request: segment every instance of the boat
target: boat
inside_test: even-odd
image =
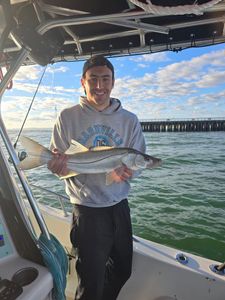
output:
[[[63,200],[61,201],[62,209],[50,208],[46,205],[38,205],[32,191],[34,187],[28,183],[25,173],[18,166],[21,157],[16,151],[2,117],[1,106],[5,90],[12,87],[12,79],[22,65],[38,65],[44,66],[63,61],[71,62],[84,60],[95,54],[103,54],[109,57],[115,57],[156,53],[163,51],[179,52],[188,48],[215,45],[225,42],[225,0],[115,0],[85,0],[68,1],[58,0],[39,0],[35,1],[23,0],[2,0],[0,4],[0,67],[6,71],[0,73],[0,175],[0,300],[27,300],[74,299],[76,284],[76,276],[74,270],[74,257],[69,238],[71,214],[63,209]],[[225,263],[202,257],[134,236],[133,241],[134,250],[132,275],[117,298],[121,300],[223,300],[225,293]],[[60,201],[65,196],[59,196]],[[43,192],[41,186],[39,192]]]

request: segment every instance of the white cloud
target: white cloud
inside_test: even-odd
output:
[[[17,81],[21,81],[34,80],[38,79],[42,71],[42,69],[40,67],[36,66],[22,66],[18,71],[15,76],[14,80]]]
[[[78,89],[66,88],[62,86],[42,85],[41,85],[38,90],[38,94],[50,94],[55,96],[58,95],[65,95],[65,97],[69,95],[74,95],[79,93],[80,92],[80,88]],[[33,96],[37,88],[37,84],[31,83],[29,83],[15,82],[13,88],[14,92],[18,91],[22,91],[24,93],[31,93]]]
[[[224,71],[220,71],[212,70],[210,72],[203,75],[200,80],[196,82],[196,86],[202,88],[207,88],[217,86],[221,84],[225,84],[225,69]]]
[[[157,72],[158,83],[162,84],[166,82],[171,82],[180,80],[185,81],[192,81],[202,77],[207,71],[207,70],[213,66],[215,70],[219,67],[225,66],[225,50],[220,50],[222,51],[213,52],[199,56],[200,57],[195,57],[188,61],[187,60],[176,63],[173,63],[163,68]],[[220,60],[220,65],[218,65],[218,60]]]
[[[130,58],[131,61],[138,62],[153,62],[155,63],[168,61],[170,60],[167,53],[166,52],[162,52],[160,53],[146,54],[139,56],[134,56]]]
[[[138,64],[138,67],[141,68],[147,68],[149,66],[145,64]]]
[[[217,70],[217,63],[214,62],[220,58],[220,63],[219,68],[223,65],[225,66],[225,51],[217,51],[210,54],[205,54],[199,57],[191,59],[190,61],[184,61],[173,63],[162,68],[153,73],[147,73],[143,76],[139,78],[121,78],[115,82],[118,84],[122,84],[124,88],[133,87],[140,88],[143,92],[143,88],[153,89],[159,91],[171,92],[178,95],[182,95],[182,93],[191,92],[191,91],[196,92],[196,87],[207,87],[210,83],[210,86],[216,86],[220,83],[224,83],[225,79],[225,70]],[[212,70],[212,65],[214,67]],[[181,91],[176,91],[179,89]]]
[[[213,93],[203,94],[188,98],[187,101],[187,105],[191,106],[194,105],[211,104],[217,105],[217,103],[221,103],[220,104],[225,106],[225,90],[222,91]]]
[[[142,119],[171,118],[175,117],[184,118],[188,117],[221,116],[225,114],[225,50],[211,51],[209,53],[176,62],[168,61],[171,59],[167,53],[161,53],[129,58],[131,61],[128,72],[126,76],[116,78],[115,86],[111,95],[118,98],[122,101],[124,107],[134,112]],[[34,126],[39,118],[42,128],[53,123],[57,112],[78,102],[78,96],[84,92],[77,80],[75,88],[68,87],[64,87],[60,80],[54,80],[58,83],[53,88],[52,84],[47,84],[41,85],[30,114],[28,122],[29,126]],[[37,86],[37,80],[41,75],[43,69],[35,67],[31,67],[20,73],[15,81],[13,91],[8,91],[3,102],[4,117],[7,118],[10,125],[15,120],[14,124],[19,124],[24,117]],[[142,75],[133,76],[131,71],[136,68],[139,63],[144,67],[148,67]],[[60,77],[68,68],[61,66],[57,68],[50,68],[49,73],[54,72]],[[151,62],[157,62],[157,60],[170,62],[165,66],[159,63],[158,69],[154,64],[154,71],[151,71]],[[30,78],[27,83],[23,81]],[[35,85],[32,81],[36,80]],[[27,96],[21,96],[22,93]],[[125,61],[121,60],[125,65]]]
[[[50,66],[48,66],[46,70],[47,73],[54,73],[52,74],[59,73],[64,73],[68,71],[70,69],[67,67],[63,66],[57,67],[54,65]]]
[[[221,106],[225,108],[225,92],[217,89],[224,86],[225,82],[225,50],[220,51],[214,51],[191,59],[169,64],[169,65],[160,68],[154,72],[149,72],[138,78],[126,77],[117,79],[113,93],[116,97],[121,98],[125,106],[137,113],[142,118],[152,118],[152,115],[157,116],[165,116],[165,110],[168,117],[187,115],[192,116],[196,114],[202,114],[198,107],[203,110],[202,113],[210,115],[210,109],[212,114],[212,108],[207,109],[203,107],[206,103],[215,105],[219,102]],[[207,91],[210,87],[211,92]]]

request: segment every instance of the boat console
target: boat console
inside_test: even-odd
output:
[[[0,147],[0,234],[0,300],[12,300],[16,299],[21,300],[52,300],[53,280],[52,275],[45,266],[40,250],[37,245],[37,238],[29,222],[29,219],[25,211],[19,190],[19,186],[16,180],[16,176],[12,171],[10,166],[11,164],[8,159],[4,154],[2,147]]]
[[[16,299],[20,300],[48,300],[52,299],[51,294],[52,287],[53,285],[52,281],[52,277],[48,270],[43,266],[27,259],[22,258],[17,252],[3,216],[0,209],[0,300],[12,300]]]

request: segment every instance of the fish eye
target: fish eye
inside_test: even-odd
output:
[[[146,156],[144,156],[144,161],[149,162],[150,161],[150,157]]]

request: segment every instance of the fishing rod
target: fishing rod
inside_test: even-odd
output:
[[[34,94],[31,102],[25,117],[19,132],[18,135],[14,144],[14,148],[16,149],[17,144],[24,127],[26,121],[28,117],[30,111],[34,102],[35,98],[41,84],[42,80],[44,76],[48,65],[45,66],[47,67],[45,67],[38,84],[36,90]]]

